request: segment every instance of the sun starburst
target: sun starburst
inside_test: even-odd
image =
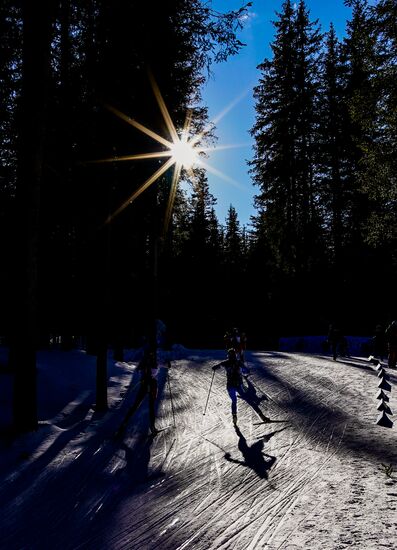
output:
[[[107,218],[106,224],[110,223],[130,205],[147,189],[168,170],[173,167],[172,183],[164,222],[164,232],[165,234],[170,222],[179,179],[183,168],[188,174],[192,174],[195,168],[202,168],[213,173],[234,185],[241,187],[236,181],[208,165],[202,157],[209,152],[232,147],[240,147],[236,145],[215,147],[201,147],[200,143],[210,131],[213,124],[209,123],[203,131],[191,136],[191,127],[192,113],[188,111],[183,129],[179,134],[176,129],[153,75],[149,72],[149,78],[155,97],[171,139],[167,139],[110,105],[104,105],[108,110],[122,120],[150,137],[164,147],[165,149],[148,153],[137,154],[90,161],[94,163],[109,163],[163,158],[167,160]],[[225,115],[236,102],[236,100],[216,118],[216,122]]]
[[[183,168],[190,168],[194,166],[198,161],[198,155],[195,147],[193,147],[190,143],[186,141],[181,140],[175,143],[174,143],[170,150],[172,157],[176,163],[180,164]]]

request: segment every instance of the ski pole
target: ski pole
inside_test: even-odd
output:
[[[213,373],[209,390],[205,407],[203,414],[204,416],[206,413],[207,407],[211,390],[213,381],[214,379],[215,371],[214,369]]]
[[[175,418],[175,414],[174,410],[173,401],[170,383],[169,376],[169,368],[171,368],[171,364],[169,360],[168,362],[167,379],[169,392],[170,396],[173,418],[174,428],[176,425]]]

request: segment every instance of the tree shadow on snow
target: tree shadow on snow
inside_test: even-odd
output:
[[[268,479],[268,472],[275,462],[277,458],[267,454],[263,451],[265,439],[269,440],[275,432],[263,437],[258,441],[249,446],[246,439],[238,427],[236,425],[235,430],[239,438],[238,448],[243,456],[244,460],[233,459],[229,453],[225,453],[224,458],[229,462],[250,468],[255,472],[257,476],[263,479]],[[265,461],[265,455],[269,459]]]
[[[128,486],[133,489],[137,488],[140,484],[148,482],[149,476],[149,466],[151,455],[151,447],[155,438],[149,435],[147,437],[143,436],[141,439],[141,443],[138,448],[137,447],[132,448],[127,444],[123,442],[121,443],[120,448],[124,451],[124,455],[126,463],[123,473],[124,479],[128,479]]]
[[[27,540],[32,541],[32,548],[57,547],[60,539],[64,542],[62,548],[77,548],[79,541],[94,533],[99,523],[104,522],[130,493],[144,491],[145,484],[157,473],[149,471],[152,438],[147,436],[148,422],[147,397],[129,423],[134,431],[132,439],[127,433],[125,442],[115,440],[113,436],[123,416],[135,398],[134,384],[136,377],[135,372],[131,384],[132,389],[119,410],[104,414],[94,413],[90,420],[85,419],[62,431],[44,452],[24,468],[15,479],[4,487],[0,518],[0,529],[5,547],[14,548],[24,547]],[[166,374],[165,368],[159,375],[157,407],[165,396]],[[36,529],[47,515],[54,515],[53,525],[49,532]],[[52,462],[70,442],[67,460],[55,463],[53,468]],[[78,436],[88,430],[93,434],[82,443]],[[16,507],[12,505],[24,494],[23,504]],[[26,494],[26,487],[35,488]],[[54,507],[60,512],[53,514]],[[77,437],[76,443],[73,448],[73,440]],[[62,521],[66,515],[69,521]],[[118,454],[123,460],[118,460]]]
[[[284,370],[280,369],[280,375],[269,371],[263,364],[254,370],[259,381],[259,390],[264,393],[262,388],[268,383],[277,388],[286,390],[286,399],[275,404],[289,417],[288,422],[302,433],[306,433],[310,439],[315,439],[327,446],[338,447],[341,455],[346,454],[372,457],[376,460],[393,463],[397,461],[397,452],[394,446],[384,441],[381,431],[386,428],[379,427],[379,434],[371,432],[367,428],[377,429],[375,421],[378,413],[373,405],[374,422],[369,424],[360,417],[353,416],[338,406],[338,396],[342,391],[352,399],[361,399],[350,389],[335,388],[335,399],[329,402],[329,397],[325,396],[322,400],[313,388],[311,392],[309,387],[297,387],[282,375]],[[345,426],[354,425],[355,434],[350,432],[348,439],[344,434]],[[316,377],[313,375],[321,386],[321,376]],[[376,371],[371,369],[371,374],[377,375]],[[374,392],[378,389],[374,386]],[[329,395],[333,394],[331,389]]]

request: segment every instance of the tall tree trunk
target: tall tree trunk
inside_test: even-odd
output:
[[[159,257],[159,222],[158,218],[159,214],[158,201],[158,183],[155,183],[150,191],[151,193],[151,198],[150,202],[151,206],[151,213],[149,242],[150,250],[150,272],[151,283],[149,289],[149,294],[150,292],[148,303],[149,308],[148,317],[148,331],[147,338],[150,349],[155,353],[157,352],[157,329],[158,307],[158,279],[159,271],[158,267]]]
[[[111,229],[109,225],[105,229],[105,233],[102,237],[97,258],[98,266],[97,274],[99,283],[99,292],[95,306],[96,312],[96,329],[97,347],[96,354],[97,358],[96,365],[96,410],[103,412],[108,409],[108,389],[107,358],[109,334],[110,296],[110,259]]]
[[[36,382],[37,376],[36,367],[37,297],[38,265],[38,245],[41,183],[42,179],[47,88],[49,78],[50,62],[51,23],[54,4],[54,0],[43,0],[39,2],[24,0],[23,5],[23,67],[21,101],[19,117],[20,132],[17,199],[18,204],[16,254],[15,303],[11,359],[14,370],[14,383],[13,416],[14,427],[18,432],[36,429],[38,420],[37,409]]]

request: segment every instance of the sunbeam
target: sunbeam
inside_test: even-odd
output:
[[[182,166],[180,164],[176,164],[174,170],[170,193],[166,211],[163,229],[163,239],[166,236],[171,219],[177,188]]]
[[[171,150],[149,153],[137,154],[135,155],[117,156],[105,159],[101,159],[90,161],[86,161],[85,164],[89,164],[108,163],[124,161],[154,159],[168,157],[173,157],[172,148]]]
[[[169,113],[161,94],[157,84],[151,72],[152,71],[148,71],[150,82],[156,99],[162,114],[168,130],[172,139],[173,143],[174,144],[178,142],[179,138],[176,130]]]
[[[122,204],[116,211],[107,218],[106,223],[107,224],[111,223],[115,217],[119,215],[125,208],[134,202],[139,195],[143,192],[175,163],[174,159],[170,158],[167,162],[158,169],[153,175],[148,178],[144,184],[140,187],[126,200]]]
[[[171,219],[174,202],[182,168],[184,168],[190,178],[194,177],[194,168],[200,168],[211,172],[239,189],[245,189],[237,181],[206,163],[203,159],[203,154],[215,152],[219,150],[241,147],[246,145],[226,145],[214,147],[202,147],[198,145],[203,138],[212,128],[214,123],[218,121],[238,103],[246,94],[245,92],[228,105],[214,120],[206,124],[203,130],[190,138],[192,115],[190,108],[186,114],[185,122],[182,130],[179,135],[172,120],[158,86],[152,74],[148,71],[149,78],[153,92],[169,134],[171,141],[153,131],[109,104],[104,104],[108,110],[122,120],[150,137],[166,148],[166,150],[155,151],[147,153],[119,156],[103,159],[87,161],[83,164],[107,163],[168,158],[164,164],[159,168],[108,217],[105,223],[109,224],[170,168],[174,166],[174,172],[164,222],[163,237],[167,232]]]
[[[173,143],[164,138],[146,127],[140,123],[129,117],[114,107],[110,105],[106,104],[107,109],[118,117],[139,130],[144,133],[153,138],[153,139],[169,148],[172,147]]]
[[[238,189],[246,191],[246,188],[243,186],[236,180],[216,169],[204,161],[200,158],[199,164],[206,170],[217,176],[225,181],[229,183]]]
[[[213,126],[218,122],[232,109],[246,96],[249,91],[248,87],[245,91],[232,101],[215,117],[210,121],[208,123],[201,132],[194,137],[191,142],[193,148],[205,135],[209,133]]]

